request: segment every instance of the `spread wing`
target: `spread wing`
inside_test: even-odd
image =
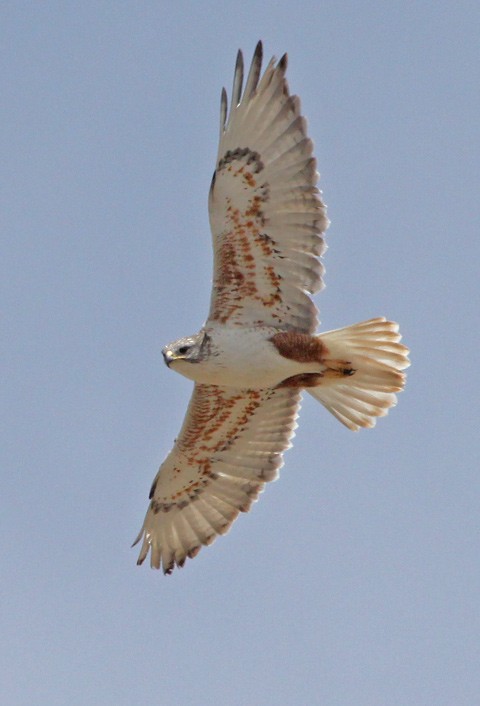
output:
[[[317,323],[316,309],[309,295],[321,288],[322,267],[318,258],[324,250],[322,235],[328,225],[325,210],[315,185],[317,181],[316,162],[312,155],[313,143],[307,136],[305,119],[301,116],[299,98],[290,95],[285,77],[287,62],[286,54],[278,63],[272,58],[261,79],[262,45],[259,41],[243,92],[243,57],[238,53],[232,93],[232,104],[228,114],[226,91],[222,91],[219,153],[209,197],[209,210],[214,252],[214,275],[209,321],[240,325],[259,323],[310,332],[315,330]]]
[[[163,568],[164,573],[171,573],[175,565],[182,567],[187,557],[195,557],[202,545],[211,544],[218,535],[226,533],[240,511],[246,512],[262,490],[266,482],[274,479],[283,462],[282,453],[289,447],[299,406],[300,393],[292,388],[243,391],[196,384],[183,426],[172,450],[160,468],[150,491],[151,502],[136,543],[144,536],[138,562],[142,563],[151,550],[151,567]]]

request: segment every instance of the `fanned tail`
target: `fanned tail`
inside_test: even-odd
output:
[[[397,399],[395,394],[404,388],[406,375],[401,371],[410,365],[407,347],[400,343],[401,337],[397,323],[387,321],[383,316],[343,328],[320,334],[321,340],[328,350],[326,363],[332,366],[332,375],[325,375],[318,386],[306,388],[308,392],[325,406],[334,416],[351,430],[358,431],[360,427],[374,427],[377,417],[386,415],[389,409],[396,404]]]

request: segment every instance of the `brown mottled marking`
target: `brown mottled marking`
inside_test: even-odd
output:
[[[246,164],[250,166],[253,164],[253,170],[256,174],[263,170],[264,166],[260,158],[259,153],[254,151],[247,147],[245,148],[237,148],[234,150],[229,150],[224,154],[223,158],[219,160],[217,169],[220,170],[226,166],[236,161],[246,158]]]
[[[256,187],[256,182],[253,176],[250,172],[246,172],[242,175],[245,181],[249,187],[254,188]]]
[[[259,154],[248,148],[229,149],[218,162],[216,176],[217,185],[222,174],[228,175],[227,186],[230,180],[236,179],[243,182],[244,199],[240,209],[232,200],[232,196],[225,190],[211,196],[218,199],[218,207],[225,210],[225,226],[215,244],[215,269],[213,287],[214,295],[210,318],[223,324],[241,317],[247,302],[254,302],[257,309],[259,303],[270,319],[283,320],[287,307],[283,300],[281,276],[277,272],[272,258],[281,257],[277,242],[264,231],[269,222],[264,213],[270,199],[270,189],[268,181],[263,181],[259,176],[264,167]]]
[[[316,362],[323,362],[324,358],[328,354],[328,350],[319,337],[316,337],[308,334],[297,332],[279,332],[269,339],[275,346],[277,350],[283,357],[303,363]]]
[[[239,391],[237,395],[226,395],[222,389],[214,386],[198,386],[189,413],[189,423],[176,442],[177,449],[187,464],[197,468],[198,473],[195,480],[191,480],[170,495],[161,497],[155,497],[158,479],[153,484],[150,496],[151,501],[150,506],[153,513],[168,512],[174,508],[181,509],[192,502],[204,492],[210,483],[219,477],[213,468],[212,456],[232,446],[239,437],[265,398],[258,390]],[[170,470],[173,478],[182,468],[175,465]],[[218,438],[217,433],[222,427],[225,433]],[[260,485],[255,484],[254,491],[258,495]],[[250,490],[244,489],[249,495]]]

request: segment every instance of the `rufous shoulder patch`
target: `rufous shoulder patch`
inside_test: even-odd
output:
[[[290,332],[280,332],[271,337],[270,340],[275,346],[280,355],[284,357],[301,363],[318,362],[322,362],[328,352],[327,348],[322,342],[320,338],[312,335],[299,332],[292,331]]]

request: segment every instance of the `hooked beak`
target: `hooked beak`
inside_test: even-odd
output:
[[[165,364],[169,367],[174,359],[174,357],[171,350],[167,348],[163,348],[162,352],[164,359]]]

